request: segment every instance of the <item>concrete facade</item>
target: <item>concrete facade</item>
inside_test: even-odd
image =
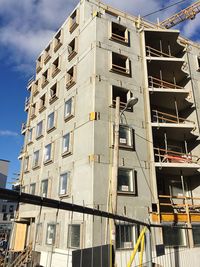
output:
[[[178,30],[167,30],[116,10],[93,0],[81,2],[62,26],[38,58],[35,79],[29,82],[30,99],[26,101],[27,123],[23,125],[22,132],[25,136],[24,149],[20,155],[21,163],[21,177],[22,191],[68,202],[108,210],[113,160],[115,101],[116,96],[120,96],[122,109],[131,96],[138,97],[138,104],[131,110],[125,111],[121,124],[127,126],[120,137],[119,158],[119,170],[117,208],[118,213],[141,221],[168,224],[176,223],[191,226],[195,223],[197,231],[200,224],[199,200],[200,196],[199,175],[199,159],[200,155],[199,136],[199,86],[200,81],[198,57],[200,53],[199,46],[179,36]],[[59,211],[22,204],[19,209],[19,223],[27,220],[27,228],[24,246],[30,243],[34,244],[34,250],[41,253],[41,265],[46,266],[58,266],[58,259],[63,259],[59,266],[68,266],[71,261],[71,249],[69,245],[69,230],[72,224],[80,226],[79,247],[84,248],[100,245],[105,236],[106,223],[103,227],[103,235],[100,230],[100,220],[89,217],[83,219],[83,215],[73,214],[73,219],[68,212]],[[188,238],[182,246],[194,247],[193,230],[188,230]],[[164,238],[161,229],[155,233],[154,243],[162,243]],[[48,238],[48,231],[55,231],[54,225],[56,225],[56,236],[54,242]]]

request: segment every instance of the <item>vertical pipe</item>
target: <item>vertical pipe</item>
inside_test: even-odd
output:
[[[175,107],[177,119],[178,124],[180,122],[179,119],[179,115],[177,103],[176,98],[175,99]]]
[[[146,232],[146,255],[147,267],[151,267],[153,266],[152,263],[152,253],[151,238],[151,234],[150,227]]]

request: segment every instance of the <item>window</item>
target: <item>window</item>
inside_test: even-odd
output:
[[[5,213],[3,215],[3,221],[7,221],[8,219],[8,215],[9,214]]]
[[[44,94],[40,99],[40,106],[39,110],[40,112],[44,110],[45,109],[46,99],[46,95]]]
[[[59,57],[53,62],[52,67],[52,75],[53,79],[60,71],[59,66]]]
[[[186,233],[185,229],[178,228],[178,226],[174,227],[172,225],[168,225],[168,226],[163,227],[163,235],[164,245],[167,246],[186,246],[187,244],[186,237]]]
[[[7,206],[6,205],[2,205],[2,213],[5,213],[7,209]]]
[[[32,183],[31,185],[30,183],[30,194],[35,195],[36,191],[36,183]]]
[[[67,134],[63,136],[63,141],[62,152],[63,154],[67,154],[71,152],[70,145],[70,133],[67,133]]]
[[[68,59],[69,61],[73,59],[72,58],[77,54],[77,37],[76,37],[69,43],[68,48]]]
[[[32,142],[33,134],[33,128],[29,128],[31,129],[28,129],[28,133],[27,142],[28,144]]]
[[[56,35],[54,41],[54,52],[56,52],[62,45],[62,36],[61,29]]]
[[[21,192],[24,193],[25,193],[25,186],[21,186]]]
[[[119,147],[126,148],[134,148],[133,137],[133,129],[126,125],[120,125],[119,128]]]
[[[48,191],[48,180],[46,179],[47,180],[43,180],[41,183],[41,196],[43,197],[47,197]]]
[[[39,73],[41,71],[42,67],[42,55],[40,56],[39,57],[36,64],[36,72]]]
[[[137,194],[136,183],[136,171],[131,170],[133,169],[119,168],[118,171],[118,183],[117,188],[118,192],[129,193],[136,195]]]
[[[192,226],[192,230],[193,238],[194,246],[200,246],[200,224],[193,224]]]
[[[65,102],[64,111],[64,116],[65,120],[66,120],[73,115],[72,112],[73,114],[72,109],[73,102],[71,97],[70,99]]]
[[[114,22],[112,22],[111,27],[112,28],[111,33],[111,39],[118,42],[125,44],[128,44],[129,40],[128,31],[126,27],[122,25],[118,24]]]
[[[35,168],[39,166],[39,150],[38,150],[34,152],[33,157],[33,168]]]
[[[197,71],[200,71],[200,57],[197,57]]]
[[[136,229],[137,228],[131,225],[123,225],[119,224],[117,225],[116,226],[116,249],[132,249],[134,245],[136,237],[135,239],[136,232],[135,234]]]
[[[131,72],[130,71],[130,61],[127,56],[122,55],[117,53],[112,52],[112,65],[111,69],[113,72],[117,72],[117,73],[126,75],[130,76]]]
[[[31,116],[31,120],[32,119],[36,117],[36,104],[32,104],[30,118]]]
[[[52,103],[57,99],[58,99],[57,94],[57,83],[55,83],[50,89],[50,98],[49,102]]]
[[[47,144],[49,145],[45,146],[44,153],[44,163],[48,162],[52,160],[52,144]]]
[[[31,90],[33,94],[33,96],[36,96],[39,92],[39,80],[37,80],[36,82],[35,80],[35,84],[34,82],[31,88]]]
[[[76,66],[73,66],[72,68],[67,71],[66,84],[66,88],[68,89],[72,87],[76,82]]]
[[[11,214],[14,210],[14,207],[15,206],[11,205],[9,207],[9,211]]]
[[[47,245],[51,245],[55,243],[56,228],[56,224],[47,224],[47,230],[46,239],[46,243]]]
[[[29,170],[29,156],[27,156],[26,158],[25,156],[24,163],[24,172],[28,172]]]
[[[42,227],[42,223],[38,223],[40,224],[37,224],[36,233],[36,244],[37,242],[40,246],[42,243],[42,239],[43,233],[42,229],[43,231]]]
[[[37,124],[36,131],[36,138],[40,138],[43,134],[43,121],[41,121]]]
[[[46,65],[48,61],[49,61],[51,57],[51,45],[49,44],[45,50],[44,53],[44,62]]]
[[[124,88],[115,86],[112,86],[112,107],[115,107],[116,103],[116,98],[119,97],[120,97],[120,109],[124,109],[126,105],[128,100],[133,96],[132,92],[131,92],[128,90]],[[127,109],[129,111],[133,111],[133,108],[132,107]]]
[[[43,73],[42,78],[42,88],[43,88],[49,83],[48,78],[48,70],[47,70]]]
[[[79,23],[78,22],[78,10],[75,10],[70,17],[69,24],[69,29],[70,33],[71,33],[75,30]]]
[[[81,228],[80,224],[72,224],[68,226],[68,247],[71,248],[80,248],[80,234]]]
[[[47,131],[48,131],[54,128],[55,126],[55,113],[53,112],[49,114],[47,120]]]
[[[68,191],[68,184],[70,173],[68,172],[65,173],[60,175],[60,179],[59,190],[59,194],[62,195],[66,195]]]

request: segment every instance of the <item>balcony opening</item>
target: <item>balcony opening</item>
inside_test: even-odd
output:
[[[200,73],[200,57],[197,57],[197,71],[199,71]]]
[[[62,45],[62,34],[61,29],[56,35],[54,39],[54,52],[56,52]]]
[[[46,94],[44,94],[40,99],[40,105],[39,112],[43,111],[46,107]]]
[[[49,83],[48,78],[48,70],[47,70],[43,73],[42,78],[42,88],[43,88]]]
[[[75,29],[76,29],[79,24],[78,19],[78,10],[75,10],[70,17],[69,26],[69,30],[71,34]]]
[[[42,69],[42,55],[37,59],[36,68],[36,72],[39,73]]]
[[[36,82],[32,84],[31,89],[33,96],[36,96],[39,92],[39,79],[35,81]]]
[[[66,88],[68,89],[72,87],[76,82],[76,66],[74,66],[67,71],[66,84]]]
[[[51,103],[55,101],[57,98],[58,100],[58,96],[57,95],[58,93],[57,90],[58,92],[57,87],[57,83],[55,83],[50,89],[50,97],[49,102]]]
[[[32,103],[31,112],[30,118],[32,119],[36,117],[36,103],[34,103],[33,105]]]
[[[115,107],[116,105],[116,97],[120,97],[120,109],[124,109],[127,103],[127,102],[133,95],[131,91],[121,87],[113,86],[112,87],[112,105],[110,106]],[[127,111],[131,111],[132,113],[133,109],[132,107],[130,108],[128,108]]]
[[[124,44],[128,44],[129,42],[128,30],[127,29],[125,26],[118,24],[114,22],[112,22],[111,27],[111,40],[113,40]]]
[[[49,60],[50,60],[51,56],[50,52],[51,50],[51,45],[49,44],[46,48],[44,52],[44,62],[46,65]]]
[[[145,31],[145,38],[146,52],[146,56],[151,57],[165,57],[178,58],[182,58],[185,52],[184,51],[184,46],[180,45],[177,40],[178,40],[178,35],[180,35],[176,32],[172,32],[152,31],[147,31],[149,30]]]
[[[52,67],[52,77],[54,78],[60,71],[59,65],[60,61],[59,57],[53,62]]]
[[[69,55],[68,53],[68,59],[69,61],[73,59],[71,58],[75,58],[74,57],[77,53],[77,38],[75,38],[69,43],[68,47],[68,51]]]
[[[121,74],[128,75],[129,77],[131,72],[130,69],[130,61],[127,56],[122,55],[117,53],[112,52],[112,64],[111,71]]]

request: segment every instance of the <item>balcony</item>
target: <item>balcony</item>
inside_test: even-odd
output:
[[[155,147],[154,146],[155,165],[156,167],[163,168],[176,168],[176,172],[177,171],[182,168],[190,168],[199,169],[200,167],[200,159],[198,156],[194,155],[193,156],[191,152],[187,153],[185,153],[174,151],[170,149],[166,149]]]
[[[200,222],[200,197],[179,196],[165,195],[158,195],[159,199],[157,207],[157,212],[152,212],[152,220],[158,222],[158,221],[165,222],[176,222],[174,223],[180,222],[184,223],[191,222]]]
[[[21,134],[24,135],[25,135],[27,128],[27,124],[26,123],[22,123],[21,130]]]
[[[195,130],[195,122],[179,116],[177,113],[177,115],[173,115],[169,113],[163,112],[156,110],[152,110],[152,127],[165,127],[178,128],[176,127],[183,128],[189,128],[191,132],[194,128]]]
[[[30,104],[30,97],[26,97],[25,102],[25,111],[28,111]]]

